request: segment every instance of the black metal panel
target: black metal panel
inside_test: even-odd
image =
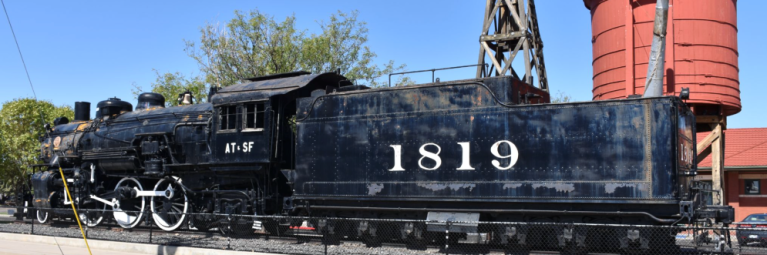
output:
[[[310,102],[300,101],[298,129],[295,198],[308,197],[374,199],[417,199],[531,201],[545,202],[562,201],[591,203],[606,202],[676,203],[676,109],[682,105],[676,98],[660,98],[543,105],[514,106],[505,104],[515,94],[510,79],[487,79],[493,86],[471,82],[392,89],[359,91],[322,96]],[[503,140],[513,143],[518,150],[518,160],[509,170],[501,170],[512,161],[493,156],[492,147],[500,141],[496,154],[508,156],[512,148]],[[440,166],[433,169],[437,163],[418,151],[426,144],[425,150],[436,153],[439,145]],[[468,157],[472,170],[458,170],[465,162],[461,143],[469,143]],[[396,171],[394,146],[400,146],[402,171]]]
[[[311,84],[321,84],[324,86],[331,86],[340,87],[340,82],[347,79],[343,76],[333,73],[326,73],[317,75],[302,75],[284,78],[278,78],[265,80],[261,80],[229,86],[221,89],[211,98],[211,102],[216,105],[253,101],[264,100],[276,95],[282,95]]]
[[[221,130],[218,128],[220,119],[218,117],[219,113],[215,114],[213,122],[214,126],[212,129],[215,133],[211,140],[211,147],[214,162],[223,163],[266,163],[270,162],[271,150],[272,128],[270,125],[265,125],[261,130],[244,130],[242,126],[242,113],[244,109],[242,104],[233,104],[237,107],[236,122],[235,120],[236,128],[229,130]],[[273,117],[272,110],[267,101],[258,101],[265,104],[265,114],[262,120],[266,123],[271,123]]]
[[[51,188],[51,186],[56,175],[55,171],[43,171],[35,173],[31,176],[31,183],[34,188],[34,193],[32,205],[37,208],[51,208],[51,201],[49,201],[49,197],[53,191]]]
[[[198,104],[194,105],[163,108],[153,108],[121,114],[114,119],[98,119],[83,129],[83,136],[80,140],[80,149],[83,153],[83,160],[100,160],[102,167],[125,170],[137,170],[142,141],[146,141],[148,137],[152,137],[153,145],[158,142],[170,145],[167,154],[157,155],[168,159],[169,164],[185,163],[185,158],[195,158],[195,162],[202,162],[198,159],[203,159],[207,161],[207,157],[199,155],[188,156],[184,146],[177,146],[187,140],[202,141],[206,142],[208,135],[204,130],[208,125],[212,112],[212,104]],[[184,128],[189,126],[197,127],[202,127],[204,132],[187,132]],[[144,154],[158,154],[158,148],[151,146]],[[207,154],[206,150],[202,152],[196,149],[194,153]]]

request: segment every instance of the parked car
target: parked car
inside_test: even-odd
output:
[[[743,219],[739,225],[737,229],[736,234],[738,242],[741,246],[746,245],[751,242],[758,242],[762,245],[767,245],[767,213],[762,213],[758,214],[752,214]]]

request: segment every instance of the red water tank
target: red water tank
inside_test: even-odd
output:
[[[741,110],[739,83],[737,36],[736,0],[670,0],[666,42],[664,90],[665,95],[674,95],[679,93],[683,87],[689,87],[691,92],[689,103],[697,114],[712,115],[733,115]],[[655,10],[655,0],[584,0],[585,5],[591,11],[593,63],[593,100],[624,98],[630,95],[643,94],[652,38],[652,32]]]

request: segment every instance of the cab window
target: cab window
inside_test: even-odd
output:
[[[249,103],[244,105],[243,129],[245,131],[262,131],[264,127],[265,117],[265,104],[262,102],[258,103]]]
[[[221,131],[236,130],[237,109],[237,105],[232,105],[228,106],[223,106],[219,108],[219,130]]]

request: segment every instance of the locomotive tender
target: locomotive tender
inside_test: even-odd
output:
[[[40,170],[31,177],[39,222],[46,222],[50,214],[73,218],[58,171],[60,165],[79,207],[93,209],[78,216],[91,226],[110,215],[125,229],[138,226],[147,210],[155,224],[169,232],[189,223],[200,229],[221,227],[223,223],[185,215],[192,212],[261,215],[301,215],[349,218],[492,221],[559,222],[669,225],[684,220],[710,220],[729,223],[733,216],[732,207],[706,206],[700,188],[692,181],[696,174],[695,117],[680,98],[666,97],[551,104],[547,93],[511,77],[498,77],[375,89],[353,84],[340,74],[295,72],[250,79],[244,83],[210,91],[209,102],[165,108],[162,95],[150,93],[141,94],[135,111],[130,103],[114,98],[99,103],[95,119],[89,120],[88,103],[77,102],[75,121],[59,119],[42,140]],[[333,222],[311,222],[321,231],[351,235],[376,236],[376,225],[364,223],[353,230],[334,229]],[[403,239],[421,239],[424,233],[445,230],[433,225],[399,224]],[[522,230],[494,229],[497,238],[524,234]],[[480,229],[470,224],[458,231],[473,235]],[[261,222],[249,222],[256,228]]]

